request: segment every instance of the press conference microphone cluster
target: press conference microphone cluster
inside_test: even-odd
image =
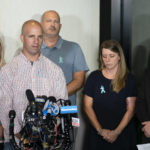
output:
[[[16,114],[14,110],[9,111],[10,124],[9,128],[10,136],[10,141],[13,145],[15,149],[15,150],[19,150],[24,147],[28,148],[33,147],[33,149],[41,150],[42,148],[49,149],[54,149],[59,146],[64,148],[62,149],[67,150],[72,146],[70,146],[73,141],[72,125],[71,122],[72,116],[78,112],[77,107],[78,106],[71,106],[69,100],[64,100],[62,99],[56,100],[56,98],[52,96],[49,97],[45,96],[40,96],[34,97],[32,90],[28,89],[25,92],[27,98],[29,103],[23,115],[23,122],[24,126],[20,133],[21,134],[21,138],[20,143],[21,148],[19,148],[15,141],[14,134],[14,121]],[[28,143],[24,143],[27,139]]]

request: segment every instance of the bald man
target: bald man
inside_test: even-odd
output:
[[[45,12],[42,16],[41,20],[41,24],[43,28],[43,43],[41,49],[42,54],[54,62],[61,67],[64,73],[67,84],[68,95],[72,105],[76,105],[76,92],[82,88],[84,82],[85,76],[85,72],[89,70],[88,69],[83,53],[79,45],[76,43],[64,40],[59,36],[60,28],[61,30],[62,25],[60,22],[60,18],[59,14],[55,11],[54,10],[50,10]]]
[[[17,136],[21,129],[22,125],[22,112],[26,109],[28,102],[27,98],[25,94],[27,89],[31,89],[35,97],[38,95],[53,96],[57,99],[63,99],[67,100],[68,97],[64,75],[60,67],[59,67],[47,58],[40,54],[40,50],[43,39],[43,32],[40,23],[34,20],[29,20],[24,23],[22,27],[22,31],[20,37],[23,44],[23,48],[21,53],[17,56],[8,64],[3,67],[0,72],[0,100],[2,105],[0,105],[0,119],[4,128],[4,132],[5,142],[4,150],[14,150],[9,142],[9,120],[8,115],[10,110],[15,109],[16,113],[14,132]]]

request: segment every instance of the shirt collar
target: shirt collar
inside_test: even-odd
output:
[[[52,49],[54,48],[59,49],[61,48],[63,41],[63,40],[60,35],[59,38],[56,44]],[[50,48],[45,44],[44,40],[41,47],[43,49]]]
[[[20,55],[21,59],[28,63],[31,61],[28,59],[27,58],[21,51]],[[39,58],[34,62],[40,61],[41,61],[41,60],[43,56],[40,52],[40,54]]]

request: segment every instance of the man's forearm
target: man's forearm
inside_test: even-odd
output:
[[[85,71],[81,71],[79,72],[75,72],[73,75],[73,80],[69,83],[67,85],[68,95],[70,96],[77,92],[78,90],[82,88],[84,82],[85,76]]]
[[[74,80],[72,81],[67,85],[68,95],[70,96],[74,94],[80,89],[81,89],[83,85],[84,84],[80,82],[80,84],[78,81]]]

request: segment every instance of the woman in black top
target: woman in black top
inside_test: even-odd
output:
[[[100,66],[101,64],[100,70],[95,71],[91,73],[86,82],[84,89],[84,105],[85,111],[91,123],[91,125],[89,129],[88,136],[87,146],[86,150],[136,150],[136,134],[134,124],[132,119],[134,114],[134,110],[137,92],[136,94],[136,86],[134,77],[127,71],[125,60],[122,49],[120,45],[117,41],[113,40],[109,40],[103,42],[101,46],[100,57]]]

